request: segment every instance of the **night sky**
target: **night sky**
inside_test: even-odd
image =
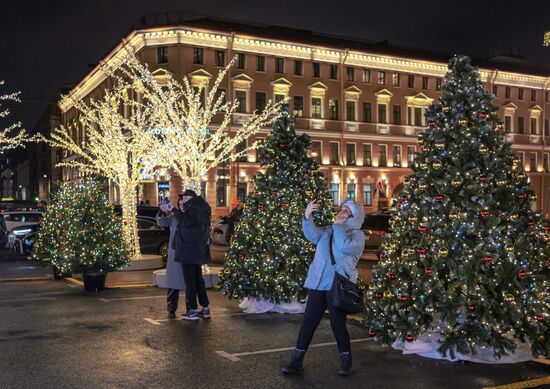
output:
[[[200,16],[210,16],[317,31],[330,34],[360,38],[373,41],[388,40],[391,44],[450,54],[461,53],[479,57],[486,57],[515,48],[533,64],[550,68],[550,47],[542,47],[543,32],[550,29],[550,0],[455,1],[435,0],[320,1],[282,0],[272,2],[215,0],[185,1],[122,0],[68,1],[60,0],[38,1],[3,1],[0,10],[0,79],[7,81],[0,93],[18,90],[22,92],[23,103],[13,107],[12,122],[20,119],[25,127],[32,128],[58,88],[68,83],[77,82],[101,59],[127,34],[143,15],[171,11],[195,12]]]

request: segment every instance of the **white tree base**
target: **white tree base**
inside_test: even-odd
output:
[[[456,351],[454,359],[449,356],[443,357],[437,350],[441,344],[437,341],[440,337],[440,333],[436,331],[432,332],[425,332],[412,342],[395,341],[392,345],[393,349],[402,350],[404,354],[416,354],[424,357],[438,359],[444,359],[450,361],[469,361],[478,363],[493,364],[518,363],[528,361],[533,359],[530,344],[518,342],[517,347],[514,353],[502,356],[499,360],[493,356],[493,347],[476,347],[476,354],[462,354]]]
[[[142,254],[142,257],[139,259],[130,259],[128,265],[122,267],[117,270],[122,271],[128,271],[149,270],[158,269],[163,267],[163,260],[162,256],[158,255],[146,254]]]
[[[208,268],[208,273],[204,272],[202,277],[205,283],[205,288],[212,288],[216,286],[220,281],[219,276],[219,272],[221,268],[217,267]],[[162,288],[168,288],[166,273],[166,269],[161,269],[153,272],[153,282],[157,287]],[[185,284],[183,288],[185,290]]]
[[[280,313],[299,314],[304,313],[305,309],[305,304],[299,303],[295,297],[290,303],[284,303],[276,304],[271,302],[267,300],[254,298],[244,298],[240,304],[239,307],[246,313],[254,314],[271,312]]]

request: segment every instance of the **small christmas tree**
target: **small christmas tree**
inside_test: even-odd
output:
[[[85,181],[81,183],[68,183],[63,185],[54,196],[54,200],[48,208],[33,249],[33,259],[50,263],[57,268],[60,273],[82,273],[90,271],[112,271],[126,264],[128,251],[123,242],[121,228],[121,218],[115,214],[105,195],[103,186],[94,181]]]
[[[378,336],[388,343],[397,339],[411,342],[427,331],[435,332],[440,343],[439,353],[455,358],[455,351],[464,354],[476,352],[476,347],[491,347],[496,358],[515,350],[516,340],[531,342],[533,355],[547,355],[550,348],[550,303],[548,273],[550,253],[548,230],[544,227],[540,213],[531,211],[536,195],[529,187],[529,180],[520,161],[503,138],[503,127],[495,113],[497,108],[490,103],[491,96],[485,92],[478,73],[471,65],[468,57],[455,56],[450,62],[443,89],[443,95],[427,112],[429,130],[418,137],[418,144],[423,148],[416,156],[412,176],[407,177],[403,195],[390,221],[392,229],[383,246],[382,259],[373,272],[374,279],[369,286],[366,322],[371,336]]]
[[[221,278],[223,293],[232,298],[252,297],[276,303],[289,302],[294,298],[303,299],[306,295],[303,287],[309,264],[313,257],[314,247],[304,238],[301,225],[304,211],[308,202],[316,198],[320,208],[314,215],[315,222],[319,225],[326,225],[332,222],[333,215],[330,196],[326,189],[326,184],[316,162],[306,154],[310,143],[309,135],[304,134],[297,137],[294,126],[295,122],[285,106],[260,150],[260,164],[265,173],[259,172],[254,179],[255,189],[252,195],[247,198],[241,220],[236,228]]]

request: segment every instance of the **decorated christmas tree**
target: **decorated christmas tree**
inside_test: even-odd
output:
[[[539,212],[531,211],[537,195],[531,190],[521,162],[503,136],[503,127],[496,114],[497,108],[491,104],[491,96],[484,90],[478,71],[472,67],[469,57],[455,56],[450,62],[443,88],[443,95],[427,111],[429,129],[418,137],[418,143],[423,149],[416,155],[412,175],[406,178],[404,192],[390,220],[392,231],[385,240],[380,262],[373,272],[373,279],[368,289],[366,322],[371,336],[376,336],[389,343],[395,340],[412,342],[429,332],[440,343],[436,351],[455,359],[455,353],[470,354],[481,348],[491,348],[495,358],[514,351],[519,341],[529,341],[533,355],[547,355],[550,348],[550,300],[548,275],[550,263],[549,234]]]
[[[224,268],[221,274],[222,290],[229,298],[257,298],[275,303],[289,302],[296,297],[299,301],[305,297],[305,292],[303,287],[309,264],[313,257],[315,249],[303,236],[302,227],[303,214],[307,204],[311,199],[316,198],[320,208],[314,215],[315,222],[319,225],[326,225],[332,222],[333,215],[330,196],[326,188],[326,184],[315,160],[306,155],[311,142],[307,134],[297,136],[294,129],[295,121],[285,106],[281,111],[280,118],[273,124],[272,131],[259,148],[261,171],[254,178],[255,190],[247,199],[241,221],[237,224]]]
[[[79,183],[68,183],[63,185],[55,195],[53,200],[46,213],[33,249],[33,259],[50,263],[57,268],[60,273],[83,273],[91,271],[111,271],[125,265],[128,251],[124,244],[121,229],[121,219],[115,212],[107,199],[102,185],[92,180]]]

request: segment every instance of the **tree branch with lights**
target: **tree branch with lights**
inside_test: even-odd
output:
[[[15,148],[22,145],[27,138],[26,130],[21,129],[21,122],[16,122],[3,129],[0,128],[0,155],[7,150]],[[20,102],[20,97],[19,99],[20,92],[13,93],[0,95],[0,120],[7,117],[10,114],[10,110],[6,108],[2,110],[2,101],[9,101]],[[0,80],[0,85],[4,85],[4,81]]]

